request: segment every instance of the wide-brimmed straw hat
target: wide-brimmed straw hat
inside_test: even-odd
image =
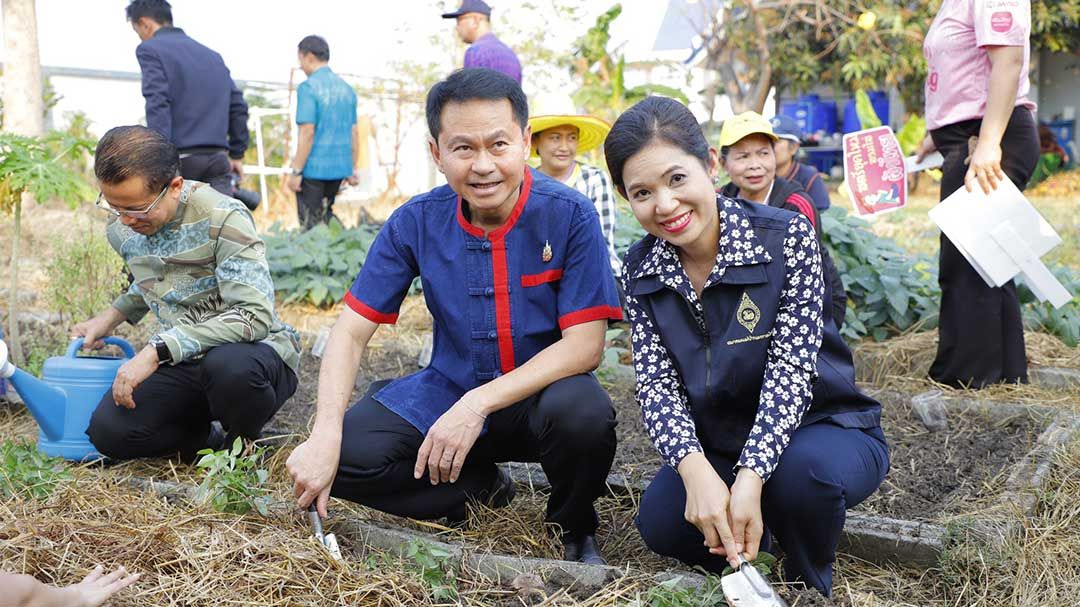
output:
[[[562,93],[545,93],[536,96],[533,101],[528,122],[534,135],[551,128],[564,125],[576,126],[579,130],[577,153],[585,153],[601,145],[612,127],[607,122],[593,116],[582,114],[578,111],[569,95]],[[537,156],[535,145],[531,155]]]

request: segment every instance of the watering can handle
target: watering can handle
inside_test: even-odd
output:
[[[133,347],[127,341],[119,337],[109,336],[101,339],[105,344],[114,345],[120,348],[128,358],[132,358],[136,355]],[[81,337],[76,337],[70,344],[66,353],[66,357],[72,358],[76,357],[78,352],[84,344],[84,339]]]

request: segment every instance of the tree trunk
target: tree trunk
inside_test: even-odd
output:
[[[27,136],[41,136],[44,132],[43,82],[37,35],[35,0],[3,0],[4,46],[5,55],[3,81],[3,125],[5,131]]]
[[[16,200],[14,204],[14,234],[12,241],[9,294],[9,333],[7,339],[10,349],[12,363],[25,364],[21,344],[18,317],[19,313],[18,306],[19,291],[18,286],[18,275],[19,243],[21,236],[21,211],[24,200]],[[25,194],[21,197],[25,200]]]

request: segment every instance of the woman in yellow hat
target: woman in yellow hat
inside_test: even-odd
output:
[[[548,93],[537,96],[533,104],[529,125],[532,130],[532,156],[539,159],[539,171],[581,192],[592,201],[600,217],[601,228],[607,243],[612,270],[617,277],[620,272],[621,262],[614,248],[614,234],[616,218],[615,198],[610,180],[605,172],[595,167],[577,161],[577,154],[593,150],[602,144],[610,129],[610,125],[602,119],[579,113],[568,95],[557,93]]]

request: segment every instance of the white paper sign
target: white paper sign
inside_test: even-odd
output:
[[[958,249],[989,286],[999,287],[1020,274],[1036,296],[1059,307],[1069,302],[1071,296],[1039,259],[1061,242],[1061,238],[1009,179],[1004,179],[990,195],[985,194],[977,184],[970,193],[961,187],[929,212],[930,217]]]

